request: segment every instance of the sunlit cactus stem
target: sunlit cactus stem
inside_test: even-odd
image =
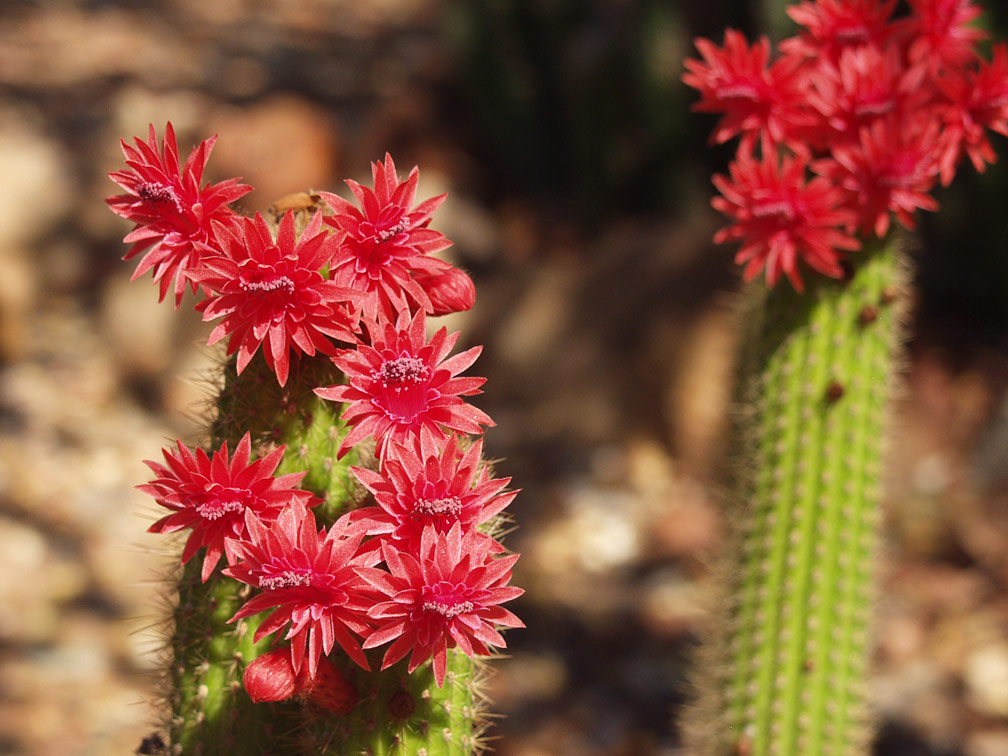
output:
[[[684,724],[690,754],[766,756],[845,756],[868,753],[872,733],[865,694],[865,677],[871,649],[871,619],[879,535],[881,475],[888,405],[899,360],[901,311],[906,271],[899,244],[891,239],[868,246],[856,259],[856,269],[846,282],[816,278],[802,294],[784,285],[760,294],[747,320],[750,325],[742,367],[737,424],[737,476],[732,496],[733,537],[721,570],[727,592],[697,676],[699,698]]]
[[[356,695],[349,701],[349,712],[334,713],[307,697],[274,703],[253,703],[241,682],[246,665],[273,646],[270,636],[255,644],[251,641],[262,616],[228,622],[249,595],[249,586],[215,572],[205,584],[200,580],[199,560],[193,560],[183,571],[178,587],[179,599],[172,642],[170,739],[177,753],[198,755],[337,754],[355,753],[462,756],[474,753],[482,727],[480,695],[481,665],[462,654],[450,654],[448,675],[442,689],[435,686],[428,664],[407,676],[403,662],[379,673],[380,653],[370,654],[372,672],[363,671],[335,649],[330,660]],[[355,447],[340,460],[336,453],[347,430],[338,417],[341,406],[315,396],[313,388],[339,381],[338,372],[327,357],[296,359],[286,387],[282,387],[259,355],[239,377],[229,363],[211,430],[211,446],[234,445],[249,430],[260,454],[282,444],[287,448],[277,473],[308,471],[301,485],[324,500],[315,510],[318,525],[330,525],[339,515],[360,503],[366,493],[350,472],[350,465],[373,465],[370,454]]]

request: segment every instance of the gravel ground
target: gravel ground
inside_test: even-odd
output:
[[[456,241],[452,253],[477,279],[477,308],[450,320],[466,342],[487,345],[475,372],[489,377],[481,404],[499,424],[487,434],[488,451],[520,488],[510,546],[523,553],[516,581],[529,589],[517,610],[530,627],[510,634],[511,654],[498,663],[490,694],[502,714],[495,751],[506,756],[674,754],[678,743],[673,718],[685,695],[684,673],[709,595],[708,566],[723,534],[718,483],[735,335],[730,252],[709,246],[716,220],[705,210],[675,218],[619,216],[590,231],[530,200],[487,192],[475,158],[443,119],[443,89],[452,65],[439,37],[443,5],[432,0],[256,2],[141,2],[7,2],[0,11],[0,436],[0,673],[0,755],[97,756],[133,753],[162,721],[157,696],[161,618],[171,590],[163,581],[174,547],[146,531],[156,507],[135,489],[165,443],[199,437],[208,381],[220,360],[195,312],[159,304],[148,280],[129,284],[131,265],[119,262],[126,225],[103,205],[115,188],[104,175],[119,165],[118,141],[173,120],[183,149],[214,132],[221,136],[210,165],[214,179],[240,174],[256,188],[243,209],[260,211],[285,192],[336,187],[343,176],[366,176],[368,162],[390,148],[402,167],[421,164],[421,193],[451,192],[437,225]],[[954,355],[928,333],[915,331],[893,435],[874,697],[883,729],[875,752],[884,756],[1004,756],[1008,746],[1008,350],[982,346]]]

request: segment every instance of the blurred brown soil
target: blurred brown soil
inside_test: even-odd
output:
[[[102,199],[117,191],[104,175],[121,164],[117,141],[173,121],[184,150],[211,133],[221,136],[209,166],[213,180],[239,174],[256,187],[244,210],[262,210],[282,194],[309,188],[338,189],[346,175],[365,180],[369,162],[390,150],[403,170],[421,165],[421,194],[451,193],[435,223],[456,242],[450,254],[477,279],[477,307],[447,323],[486,348],[473,373],[489,376],[480,404],[499,424],[487,433],[487,449],[520,489],[509,544],[523,554],[515,581],[529,589],[517,610],[529,627],[512,633],[490,690],[501,719],[495,751],[505,756],[674,754],[678,742],[672,718],[685,697],[685,667],[709,597],[708,567],[722,532],[719,482],[735,335],[730,252],[708,242],[717,222],[700,197],[688,220],[625,217],[589,233],[520,197],[488,200],[479,195],[480,166],[439,118],[438,94],[452,65],[439,37],[440,4],[434,0],[374,0],[91,2],[5,2],[0,13],[0,576],[0,755],[95,756],[132,753],[161,723],[156,697],[161,614],[171,591],[162,581],[174,547],[145,532],[156,507],[134,489],[167,442],[199,440],[208,380],[220,360],[188,298],[176,313],[145,280],[129,284],[131,264],[119,262],[128,225],[108,212]],[[876,753],[890,755],[1004,756],[1008,745],[1008,358],[992,349],[951,356],[916,331],[893,432],[874,698],[883,728]]]

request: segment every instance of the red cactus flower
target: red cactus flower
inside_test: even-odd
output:
[[[426,342],[424,312],[418,312],[410,321],[408,312],[402,312],[395,326],[387,322],[367,325],[373,344],[359,344],[356,350],[341,350],[332,362],[347,376],[347,384],[315,389],[315,393],[323,398],[350,404],[341,417],[352,426],[337,454],[342,457],[349,448],[369,435],[375,438],[379,456],[389,441],[407,443],[417,435],[426,446],[446,436],[446,429],[475,434],[482,433],[481,425],[494,426],[490,417],[461,398],[478,394],[486,379],[479,377],[455,377],[476,360],[483,347],[477,346],[446,359],[457,339],[459,333],[448,334],[444,327]]]
[[[371,648],[392,642],[381,661],[383,670],[410,653],[408,672],[412,671],[428,659],[432,659],[435,682],[440,687],[445,679],[448,649],[457,647],[469,656],[490,654],[489,647],[503,648],[507,644],[494,626],[525,627],[519,618],[499,605],[523,594],[523,589],[507,586],[517,555],[495,557],[493,540],[477,531],[462,532],[461,524],[456,522],[447,533],[438,533],[432,525],[424,530],[418,557],[400,551],[387,541],[383,546],[383,557],[389,571],[372,568],[358,569],[359,574],[388,599],[374,605],[368,615],[381,623],[364,643],[364,648]]]
[[[254,641],[290,625],[284,638],[290,641],[291,660],[294,673],[299,675],[306,661],[309,679],[316,676],[320,660],[338,644],[360,667],[369,668],[359,643],[352,634],[365,635],[371,630],[366,615],[373,602],[373,593],[353,569],[374,566],[380,559],[375,549],[361,548],[362,530],[335,526],[327,533],[325,527],[317,531],[314,515],[299,502],[294,502],[269,526],[249,511],[246,517],[247,538],[228,541],[237,561],[223,572],[239,581],[263,589],[242,606],[230,622],[270,609],[274,610],[256,631]]]
[[[207,258],[195,279],[211,291],[211,295],[196,306],[205,321],[224,317],[208,337],[210,345],[229,335],[228,354],[237,353],[237,372],[241,373],[262,343],[264,357],[282,386],[287,382],[290,364],[290,352],[335,355],[336,349],[330,338],[355,343],[356,316],[348,309],[360,299],[356,293],[324,278],[320,270],[330,263],[338,241],[335,237],[321,230],[321,214],[317,213],[300,236],[296,236],[293,213],[289,211],[281,218],[275,242],[265,221],[257,214],[254,219],[242,218],[234,228],[217,227],[223,253]]]
[[[123,259],[128,259],[144,254],[133,275],[134,280],[151,270],[160,290],[160,301],[173,287],[176,309],[180,303],[188,281],[195,293],[196,284],[189,275],[200,266],[203,256],[216,252],[217,247],[212,226],[215,222],[229,227],[237,217],[228,205],[252,190],[235,178],[201,187],[202,175],[215,141],[215,136],[205,140],[192,150],[184,166],[180,168],[174,129],[168,122],[163,143],[159,148],[153,124],[149,125],[149,134],[146,142],[137,137],[134,146],[120,141],[128,169],[108,173],[109,177],[128,193],[106,199],[114,213],[136,223],[135,229],[124,238],[124,242],[132,245]]]
[[[889,46],[884,50],[868,47],[848,48],[842,52],[836,64],[822,62],[811,70],[809,80],[813,88],[808,94],[809,100],[822,115],[821,130],[816,133],[816,139],[829,149],[842,142],[857,142],[860,129],[880,119],[895,116],[899,118],[914,117],[926,108],[933,95],[933,87],[926,86],[927,67],[922,65],[906,67],[896,46]]]
[[[921,119],[913,129],[902,120],[886,119],[861,130],[859,143],[855,145],[839,145],[834,148],[831,158],[815,162],[812,167],[815,172],[828,178],[834,186],[842,187],[848,194],[847,206],[858,216],[857,227],[862,233],[883,237],[889,229],[891,212],[908,229],[914,229],[913,215],[917,209],[936,210],[939,204],[929,193],[936,181],[938,170],[939,123],[928,119]]]
[[[795,130],[811,125],[812,121],[802,89],[801,59],[793,56],[783,57],[768,67],[770,43],[764,36],[750,48],[741,32],[730,29],[725,32],[724,47],[719,49],[711,40],[700,38],[694,42],[703,59],[686,59],[685,64],[687,71],[682,78],[683,82],[699,91],[702,99],[692,107],[695,111],[724,114],[712,133],[712,143],[722,143],[741,133],[743,149],[752,149],[758,136],[772,145],[786,144],[797,151],[802,151],[802,144],[791,139]]]
[[[712,205],[735,221],[714,236],[715,243],[738,239],[742,244],[735,258],[736,263],[745,264],[744,278],[751,281],[763,268],[769,286],[774,286],[783,271],[798,291],[804,289],[799,272],[799,261],[828,276],[839,278],[844,274],[840,264],[840,250],[857,250],[861,243],[840,229],[854,222],[852,214],[840,206],[844,198],[842,190],[820,176],[806,182],[806,164],[802,158],[783,158],[781,162],[766,156],[759,163],[749,153],[741,153],[730,166],[730,177],[717,175],[712,179],[723,196],[713,198]]]
[[[447,440],[433,444],[416,438],[413,444],[403,446],[393,443],[388,445],[380,472],[356,467],[351,468],[358,479],[374,495],[377,506],[359,508],[349,513],[348,518],[364,527],[368,535],[388,535],[402,551],[418,553],[424,528],[431,524],[438,533],[446,533],[457,521],[466,533],[501,512],[516,496],[517,491],[503,492],[511,478],[490,478],[487,466],[481,459],[482,440],[477,440],[464,451],[459,447],[459,437],[453,434]]]
[[[893,0],[806,0],[785,9],[792,20],[806,29],[801,36],[781,41],[779,48],[785,54],[812,58],[821,57],[836,63],[843,49],[865,45],[882,50],[896,28],[888,22],[897,3]]]
[[[946,68],[955,68],[969,63],[977,58],[976,43],[988,37],[985,31],[970,25],[982,12],[981,8],[975,5],[969,0],[908,0],[912,13],[902,24],[904,32],[910,40],[908,54],[909,60],[927,64],[934,73]]]
[[[404,182],[399,181],[392,158],[387,153],[384,162],[372,162],[374,189],[367,188],[352,180],[346,181],[360,207],[334,194],[322,192],[322,197],[335,212],[324,221],[346,234],[332,263],[332,277],[338,284],[366,293],[362,311],[367,318],[376,319],[382,314],[391,320],[412,304],[427,312],[432,310],[430,299],[423,286],[414,279],[410,272],[434,275],[452,266],[428,255],[450,246],[451,242],[441,233],[428,227],[433,213],[445,200],[444,193],[413,206],[420,173],[415,166]]]
[[[944,109],[944,148],[940,159],[942,183],[946,185],[953,179],[959,161],[965,152],[977,171],[982,172],[987,164],[995,161],[996,155],[987,137],[986,128],[1008,136],[1008,50],[1004,44],[996,44],[991,62],[982,61],[976,71],[965,70],[955,71],[938,80],[937,84],[948,102]]]
[[[309,492],[296,488],[306,473],[300,472],[273,477],[285,450],[281,447],[250,463],[251,443],[247,432],[239,442],[231,459],[226,442],[210,458],[201,448],[194,451],[177,442],[177,450],[163,449],[165,465],[152,461],[145,461],[157,476],[152,482],[137,487],[154,497],[159,504],[174,511],[151,525],[148,532],[169,533],[192,528],[182,554],[182,564],[187,563],[201,547],[206,547],[202,568],[202,580],[206,581],[228,546],[225,539],[241,537],[245,532],[245,512],[251,512],[263,521],[270,522],[278,516],[285,505],[293,501],[310,506],[317,503]],[[234,561],[228,552],[228,561]]]

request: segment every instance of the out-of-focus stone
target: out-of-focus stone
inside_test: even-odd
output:
[[[38,274],[35,268],[29,261],[28,253],[18,248],[4,246],[0,241],[0,268],[4,272],[0,276],[0,360],[12,361],[22,356],[29,346],[30,336],[28,321],[36,295]]]
[[[17,643],[36,644],[50,641],[57,632],[60,604],[78,595],[84,587],[87,577],[73,562],[71,558],[49,543],[42,533],[31,527],[6,518],[0,518],[0,573],[8,577],[0,583],[0,605],[18,609],[0,613],[0,639],[5,643]]]
[[[229,176],[241,176],[244,182],[254,187],[256,191],[241,199],[243,207],[263,212],[279,197],[293,192],[312,189],[331,189],[340,163],[341,144],[337,124],[333,116],[305,99],[290,95],[279,95],[246,108],[221,107],[210,119],[214,130],[223,136],[214,149],[214,159],[217,171]]]
[[[1005,756],[1008,752],[1008,728],[1001,727],[994,729],[986,729],[973,732],[967,735],[963,748],[965,756]]]
[[[178,313],[174,311],[171,292],[164,302],[157,302],[157,287],[150,285],[149,278],[130,282],[128,270],[121,270],[120,274],[109,278],[101,300],[100,326],[103,339],[109,348],[109,354],[124,375],[160,375],[169,369],[176,354],[173,346],[175,331],[182,317],[188,318],[190,312]]]
[[[486,262],[497,256],[500,246],[493,218],[485,208],[460,193],[452,192],[437,212],[432,226],[438,229],[454,242],[453,249],[462,261],[471,260]]]
[[[494,673],[490,679],[490,699],[503,708],[514,709],[522,705],[533,705],[538,701],[557,700],[569,683],[569,673],[563,661],[557,653],[525,653],[519,656],[504,658],[494,662]]]
[[[642,588],[642,595],[640,603],[640,615],[645,627],[659,637],[668,637],[693,632],[702,624],[710,608],[705,601],[708,591],[704,586],[695,580],[691,580],[676,569],[667,569],[650,576]]]
[[[161,23],[160,14],[130,12],[115,8],[83,9],[68,7],[65,2],[33,9],[19,24],[4,24],[0,29],[0,67],[5,81],[30,86],[68,86],[79,85],[98,78],[127,74],[143,77],[156,82],[195,76],[201,69],[202,59],[198,45],[189,45],[185,35],[179,34],[177,24]]]
[[[497,347],[501,350],[503,358],[513,365],[526,366],[542,360],[551,351],[556,349],[567,326],[578,279],[573,270],[577,265],[575,261],[547,263],[541,266],[536,277],[522,291],[521,298],[508,308],[508,317],[500,325],[500,331],[497,338]]]
[[[1001,717],[1008,717],[1008,642],[1001,642],[979,648],[972,652],[967,659],[963,670],[968,702],[972,708],[980,713]]]
[[[724,433],[732,388],[732,373],[737,343],[736,315],[727,308],[712,308],[703,313],[698,322],[691,330],[688,340],[676,362],[679,368],[669,387],[670,426],[675,430],[673,442],[677,457],[686,470],[695,475],[704,477],[712,473],[712,462],[718,458],[716,451]]]

